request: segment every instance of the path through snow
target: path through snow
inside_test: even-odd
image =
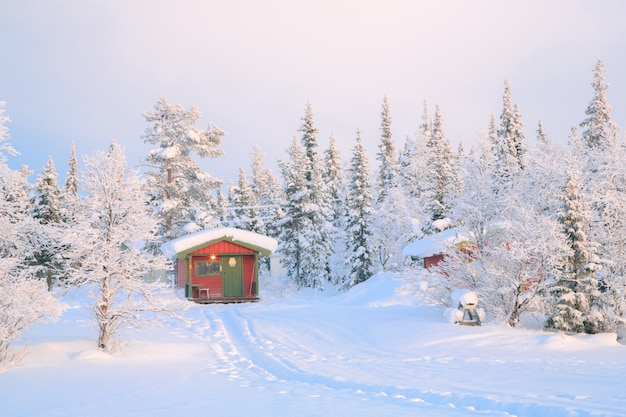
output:
[[[93,417],[242,416],[417,416],[626,416],[626,347],[615,342],[615,335],[575,336],[515,329],[489,324],[478,328],[448,324],[440,313],[421,306],[416,298],[395,291],[403,284],[391,275],[380,275],[344,294],[329,297],[297,295],[290,298],[267,300],[254,304],[216,305],[194,305],[185,313],[193,324],[188,328],[177,322],[152,333],[132,333],[131,342],[120,355],[107,355],[95,350],[93,333],[81,308],[70,308],[58,324],[37,325],[25,340],[32,350],[20,367],[0,373],[0,417],[70,416]]]

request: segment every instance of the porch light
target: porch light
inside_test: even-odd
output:
[[[216,258],[216,255],[210,255],[210,259],[213,260],[217,259]]]

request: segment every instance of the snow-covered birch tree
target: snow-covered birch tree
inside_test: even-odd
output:
[[[477,151],[473,151],[465,161],[462,192],[453,205],[452,215],[456,224],[461,225],[460,232],[466,239],[461,246],[463,250],[457,247],[451,248],[449,259],[441,268],[446,277],[435,281],[434,286],[439,299],[444,299],[455,289],[468,288],[477,292],[481,303],[492,319],[505,322],[511,326],[519,325],[523,314],[531,312],[542,312],[544,308],[543,299],[548,283],[553,281],[560,271],[563,257],[568,251],[559,232],[559,225],[553,216],[540,210],[532,198],[525,198],[523,193],[526,188],[517,183],[503,186],[494,175],[496,156],[493,151],[491,138],[486,138]]]
[[[164,293],[171,291],[165,283],[149,283],[142,279],[151,271],[166,268],[164,255],[150,254],[142,243],[150,239],[158,227],[157,219],[147,205],[144,185],[138,173],[127,165],[123,148],[113,141],[108,152],[97,152],[85,158],[85,171],[82,178],[82,189],[86,192],[76,223],[72,225],[72,233],[67,236],[72,245],[70,249],[70,282],[79,285],[89,285],[92,302],[90,306],[97,331],[97,348],[104,351],[112,351],[121,339],[123,331],[129,326],[141,329],[156,322],[155,313],[173,313],[182,308],[182,303],[173,297],[167,298]]]

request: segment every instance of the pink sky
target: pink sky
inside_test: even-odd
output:
[[[106,148],[113,138],[126,147],[130,163],[139,163],[149,148],[140,139],[147,125],[142,116],[163,96],[186,107],[197,106],[203,114],[200,127],[213,123],[228,133],[223,145],[226,155],[203,166],[226,181],[235,180],[239,167],[249,168],[248,154],[257,143],[267,155],[266,162],[278,175],[275,165],[298,130],[307,100],[312,103],[322,149],[333,131],[346,161],[359,127],[371,160],[377,151],[381,105],[385,93],[389,99],[397,147],[419,127],[423,100],[441,107],[445,131],[454,143],[463,142],[467,150],[486,129],[491,114],[500,116],[504,79],[511,81],[513,101],[519,104],[527,138],[533,142],[539,119],[553,140],[565,143],[570,128],[581,121],[591,96],[591,72],[598,58],[605,61],[608,96],[616,123],[626,126],[625,2],[618,1],[382,1],[293,1],[281,0],[253,1],[167,1],[137,0],[131,1],[29,0],[0,4],[0,101],[6,101],[12,143],[22,155],[8,161],[14,169],[25,163],[38,173],[50,154],[63,178],[71,142],[75,141],[79,155]]]

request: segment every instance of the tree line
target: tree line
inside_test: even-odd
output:
[[[429,280],[428,294],[443,305],[453,289],[470,288],[477,292],[488,314],[515,327],[527,313],[541,316],[547,328],[577,332],[613,331],[623,323],[625,300],[626,165],[622,160],[625,139],[611,117],[602,61],[593,69],[593,94],[584,119],[570,133],[567,145],[560,146],[549,138],[538,121],[535,146],[527,144],[519,106],[513,103],[510,82],[505,82],[501,115],[490,118],[486,135],[466,151],[462,145],[455,150],[445,133],[442,112],[437,105],[432,116],[426,102],[418,129],[398,148],[393,137],[391,111],[387,97],[383,98],[376,172],[370,173],[367,152],[357,129],[349,159],[343,160],[332,135],[327,148],[321,151],[311,103],[307,103],[298,136],[287,147],[287,158],[278,162],[278,176],[265,167],[264,155],[257,145],[251,150],[249,174],[241,167],[236,183],[227,184],[199,166],[198,159],[221,157],[222,130],[211,124],[206,130],[195,127],[201,115],[198,109],[169,104],[163,97],[144,116],[148,125],[142,139],[153,147],[146,155],[141,172],[127,164],[123,147],[113,141],[109,149],[86,157],[81,171],[72,145],[65,182],[61,186],[51,157],[32,185],[28,181],[31,170],[11,171],[5,162],[15,151],[10,142],[3,102],[0,106],[0,264],[0,363],[7,362],[8,347],[30,323],[59,316],[61,308],[51,289],[89,284],[94,288],[92,309],[98,328],[98,348],[109,351],[126,323],[144,326],[137,313],[145,310],[175,313],[182,305],[157,298],[163,283],[147,284],[143,278],[147,272],[168,267],[159,247],[171,239],[203,229],[224,225],[237,227],[278,238],[281,260],[291,282],[299,287],[348,289],[382,270],[401,271]],[[445,263],[425,276],[417,260],[402,257],[402,248],[413,241],[453,228],[465,236],[472,253],[450,246]]]

